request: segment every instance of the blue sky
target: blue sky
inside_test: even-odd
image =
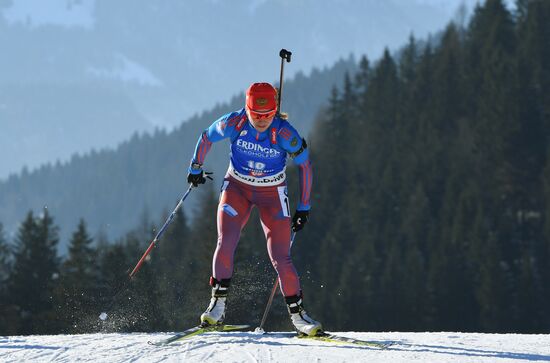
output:
[[[21,86],[25,101],[16,93],[0,96],[0,124],[4,133],[0,135],[0,180],[10,173],[18,172],[25,165],[32,169],[44,163],[68,160],[73,153],[115,146],[136,131],[151,131],[155,127],[171,129],[192,115],[207,110],[241,92],[253,81],[277,81],[280,63],[278,52],[282,47],[293,51],[293,60],[285,69],[285,77],[293,77],[298,72],[309,73],[314,67],[321,68],[354,54],[356,58],[365,54],[372,60],[378,59],[385,47],[395,50],[406,43],[411,32],[419,39],[442,30],[463,2],[471,12],[476,0],[180,0],[147,1],[143,0],[0,0],[0,16],[8,27],[1,38],[6,52],[0,62],[0,91],[8,92]],[[68,84],[83,92],[98,85],[120,97],[128,107],[113,108],[95,97],[71,99],[61,96],[51,101],[52,92],[65,91]],[[115,118],[104,120],[110,127],[109,135],[101,135],[98,125],[92,125],[73,111],[65,111],[67,104],[82,104],[81,114],[110,109]],[[60,131],[49,134],[42,127]]]

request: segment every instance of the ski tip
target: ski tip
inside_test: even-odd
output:
[[[386,349],[395,342],[384,342],[372,341],[350,338],[343,336],[330,333],[323,332],[319,332],[315,335],[307,335],[302,333],[297,335],[298,338],[316,340],[325,342],[330,343],[349,344],[366,347],[382,349],[382,350]]]

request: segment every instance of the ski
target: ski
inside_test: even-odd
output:
[[[380,342],[368,341],[351,338],[324,332],[321,332],[314,336],[310,336],[303,334],[299,334],[297,337],[301,339],[305,339],[316,340],[331,343],[336,343],[345,344],[347,343],[356,345],[365,346],[381,349],[386,349],[394,343],[392,342],[388,342],[384,343]]]
[[[221,324],[219,325],[212,325],[206,326],[200,325],[186,330],[182,332],[177,333],[169,338],[156,342],[148,342],[149,344],[157,346],[162,346],[178,341],[202,334],[210,332],[224,332],[245,330],[251,327],[249,325],[229,325]]]

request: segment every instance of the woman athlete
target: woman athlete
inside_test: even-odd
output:
[[[272,264],[278,275],[281,289],[294,327],[300,334],[315,335],[322,330],[321,324],[308,316],[303,307],[299,278],[290,256],[291,230],[300,231],[308,221],[312,180],[312,172],[306,143],[290,123],[277,113],[277,91],[270,83],[253,83],[246,92],[246,104],[243,109],[222,116],[200,135],[189,167],[188,182],[196,186],[205,182],[207,176],[202,167],[206,156],[213,143],[225,139],[230,139],[230,163],[221,191],[217,214],[218,241],[213,257],[212,276],[210,280],[212,295],[209,306],[201,316],[201,323],[207,325],[221,324],[225,316],[226,301],[233,271],[233,259],[241,231],[248,219],[253,206],[258,207],[262,225],[267,241],[267,248]],[[289,155],[299,167],[300,200],[291,222],[285,173],[286,163]]]

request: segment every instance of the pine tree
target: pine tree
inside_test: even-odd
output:
[[[5,286],[5,282],[9,276],[11,268],[10,263],[11,252],[7,241],[4,232],[3,226],[0,222],[0,294]]]
[[[546,303],[543,299],[543,288],[540,284],[542,283],[536,256],[531,249],[526,249],[521,258],[521,264],[519,268],[518,278],[517,301],[514,307],[518,310],[514,312],[515,322],[514,330],[525,333],[536,333],[542,331],[546,328],[545,309]]]
[[[475,295],[474,272],[472,268],[472,262],[477,260],[478,255],[473,254],[471,250],[485,243],[482,236],[486,234],[483,222],[484,217],[479,201],[480,197],[479,191],[474,183],[469,183],[463,175],[453,175],[449,180],[447,192],[444,201],[443,217],[439,222],[444,225],[440,228],[440,239],[431,246],[430,266],[428,278],[429,288],[429,305],[431,309],[428,316],[430,321],[431,329],[439,330],[458,329],[462,331],[475,331],[478,326],[478,317],[476,313],[479,309]]]
[[[0,222],[0,335],[12,335],[17,333],[18,323],[18,317],[14,305],[9,303],[9,298],[6,286],[11,272],[11,249],[5,236],[2,224]]]
[[[524,237],[528,242],[525,247],[530,251],[530,255],[522,257],[520,271],[522,278],[518,285],[521,289],[519,298],[525,303],[519,303],[518,310],[519,314],[518,318],[521,325],[530,331],[534,328],[525,326],[525,321],[531,321],[534,326],[550,324],[550,312],[546,309],[541,309],[540,318],[528,313],[534,306],[543,306],[550,298],[550,238],[548,219],[549,197],[548,178],[548,155],[550,138],[547,131],[550,126],[550,50],[547,44],[550,37],[550,5],[547,1],[517,0],[518,16],[518,36],[520,40],[518,47],[518,86],[520,91],[518,99],[519,117],[522,122],[522,136],[526,142],[518,152],[518,157],[524,157],[524,173],[523,183],[526,183],[528,192],[521,215],[521,230]],[[532,289],[522,289],[521,284],[526,284]],[[544,199],[540,198],[541,194],[545,195]]]
[[[21,320],[20,334],[53,333],[57,331],[57,320],[54,315],[54,289],[59,276],[59,263],[56,251],[58,240],[58,228],[54,225],[53,220],[45,208],[43,214],[36,219],[30,211],[20,227],[15,242],[14,263],[12,273],[8,281],[8,292],[11,302],[17,306]]]
[[[68,258],[62,265],[61,274],[61,286],[62,302],[60,311],[69,327],[69,331],[82,333],[87,331],[91,328],[86,325],[88,312],[92,310],[96,305],[97,295],[99,291],[98,286],[99,268],[97,258],[97,252],[92,246],[93,240],[88,234],[85,221],[81,219],[76,230],[73,234],[70,242]]]
[[[435,227],[430,212],[430,201],[421,182],[418,182],[414,192],[408,200],[400,228],[401,234],[399,238],[401,248],[404,252],[403,261],[404,275],[399,277],[403,286],[401,302],[402,306],[402,313],[400,326],[407,330],[414,330],[418,324],[425,324],[428,305],[424,297],[428,296],[426,279],[428,250]]]
[[[480,265],[479,278],[477,291],[477,295],[480,307],[480,316],[481,330],[489,332],[506,332],[511,330],[507,325],[507,318],[511,316],[508,304],[505,303],[510,295],[509,292],[506,279],[506,269],[509,267],[502,263],[502,252],[496,235],[490,233],[486,238],[484,248],[481,248],[480,255],[485,260]]]
[[[101,331],[108,332],[122,331],[126,330],[132,315],[126,312],[129,295],[127,289],[124,289],[127,277],[127,270],[130,265],[129,258],[127,258],[127,249],[120,240],[112,244],[106,239],[102,238],[98,240],[99,264],[101,272],[99,282],[100,290],[99,295],[100,301],[98,311],[104,311],[109,308],[107,312],[109,317],[105,322],[100,325]]]

